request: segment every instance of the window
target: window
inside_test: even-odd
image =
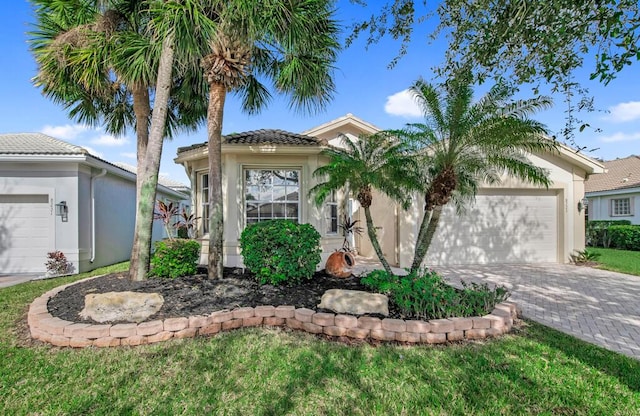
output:
[[[247,225],[256,222],[274,219],[288,219],[298,222],[300,209],[300,186],[299,182],[300,170],[246,169],[245,174],[245,219]]]
[[[210,210],[209,203],[209,175],[204,173],[201,177],[201,188],[202,220],[202,226],[203,234],[208,233],[209,229],[209,214]]]
[[[612,216],[631,216],[631,203],[630,198],[625,198],[621,199],[611,199],[611,206]]]
[[[338,234],[338,205],[335,191],[332,191],[325,203],[325,218],[327,227],[326,228],[326,234]]]

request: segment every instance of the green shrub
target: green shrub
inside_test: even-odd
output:
[[[619,249],[636,251],[640,251],[640,225],[613,225],[609,227],[609,233],[611,240],[611,246]]]
[[[446,283],[440,275],[431,270],[424,270],[405,276],[397,276],[389,274],[383,270],[374,270],[361,279],[361,283],[376,292],[388,294],[390,299],[403,315],[423,319],[436,319],[452,317],[482,316],[491,312],[497,304],[507,299],[509,294],[505,287],[499,286],[492,290],[487,284],[466,283],[462,281],[463,289],[458,289]]]
[[[155,242],[155,251],[151,261],[151,268],[149,275],[153,277],[172,278],[196,274],[200,251],[200,244],[194,240],[182,239],[176,239],[172,240],[166,240]]]
[[[240,245],[245,266],[253,273],[261,284],[269,283],[275,285],[285,283],[290,284],[297,283],[304,279],[310,279],[321,261],[320,234],[310,224],[298,224],[288,220],[271,220],[248,225],[242,233],[240,239]]]
[[[611,236],[609,230],[610,227],[616,225],[629,225],[631,224],[629,220],[592,220],[587,222],[586,233],[586,237],[587,245],[594,247],[603,247],[608,248],[611,244]]]
[[[469,316],[482,316],[492,312],[496,305],[506,300],[509,296],[508,290],[503,286],[497,286],[492,290],[487,283],[478,284],[473,282],[469,283],[462,281],[463,290],[459,291],[460,299],[458,304],[459,310],[458,316],[468,317]]]
[[[590,263],[596,262],[599,257],[600,257],[600,253],[597,253],[586,248],[583,250],[574,250],[574,252],[569,255],[569,259],[571,263],[578,265],[582,265]]]
[[[435,319],[444,318],[452,316],[458,316],[458,294],[455,288],[445,283],[442,278],[435,271],[428,270],[402,277],[392,291],[392,297],[394,302],[404,315],[416,317],[422,319]]]
[[[398,277],[392,274],[387,273],[385,270],[373,270],[361,279],[361,283],[365,286],[374,291],[378,293],[387,294],[391,293],[393,289],[398,282]]]

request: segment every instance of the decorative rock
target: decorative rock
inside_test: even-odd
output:
[[[99,323],[113,321],[141,322],[159,311],[165,301],[160,294],[156,293],[124,292],[109,292],[102,294],[89,294],[85,296],[85,308],[80,312],[80,316],[84,319],[90,318]]]
[[[378,314],[385,316],[389,316],[388,304],[388,300],[387,296],[380,294],[374,294],[362,291],[334,289],[330,289],[324,293],[318,306],[320,308],[331,310],[338,313],[345,313],[355,315],[361,315],[369,313]]]
[[[333,277],[342,278],[349,278],[352,274],[352,269],[355,264],[355,259],[353,255],[348,252],[338,251],[331,254],[327,260],[325,267],[326,273]]]

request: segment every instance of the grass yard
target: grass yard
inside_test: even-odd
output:
[[[595,247],[589,247],[588,250],[592,252],[601,254],[597,261],[599,263],[598,268],[640,276],[640,252],[636,251],[621,250]]]
[[[279,415],[283,414],[372,415],[402,414],[413,415],[507,415],[530,414],[561,415],[640,415],[640,361],[594,346],[532,322],[526,322],[512,334],[486,342],[465,343],[448,346],[344,345],[319,339],[308,334],[275,329],[246,329],[220,334],[214,337],[171,341],[144,347],[82,350],[50,348],[41,344],[25,346],[25,314],[30,301],[52,287],[78,279],[74,277],[51,281],[32,282],[0,290],[0,414],[14,415],[31,414],[151,414],[156,415],[195,414]],[[110,269],[127,268],[122,264]]]

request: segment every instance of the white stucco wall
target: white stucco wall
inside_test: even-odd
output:
[[[602,192],[598,193],[591,193],[587,196],[589,207],[589,220],[627,220],[634,224],[640,224],[640,192],[636,190]],[[623,198],[630,198],[632,215],[628,216],[612,216],[611,200],[616,199],[621,199]]]
[[[61,250],[73,265],[75,270],[78,270],[79,264],[78,235],[78,192],[77,164],[71,163],[53,163],[39,162],[35,163],[23,162],[3,162],[0,166],[0,194],[47,194],[49,198],[52,233],[51,243],[47,251]],[[46,253],[39,253],[38,256],[34,256],[29,265],[32,270],[45,273]],[[63,223],[61,217],[55,216],[55,204],[65,200],[69,208],[68,221]],[[17,230],[11,230],[4,238],[10,239]],[[21,272],[25,270],[0,270],[0,272]],[[18,232],[28,232],[23,229]],[[23,227],[29,227],[28,223]]]

